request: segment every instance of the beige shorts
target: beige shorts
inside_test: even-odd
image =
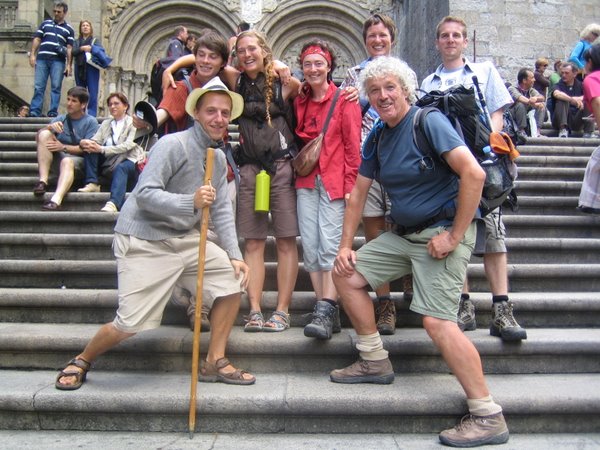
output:
[[[54,152],[49,174],[49,184],[56,184],[60,174],[60,166],[63,159],[71,159],[74,164],[74,185],[78,185],[83,181],[85,176],[84,163],[84,157],[76,155],[71,155],[64,152]]]
[[[485,254],[494,253],[506,253],[507,251],[505,243],[506,231],[499,208],[491,212],[486,216],[484,218],[486,232],[485,233]]]
[[[388,196],[382,189],[381,184],[374,179],[369,189],[362,216],[365,217],[382,217],[390,214],[391,204]]]
[[[115,233],[113,248],[117,260],[118,276],[118,309],[113,324],[118,330],[129,333],[136,333],[144,330],[156,328],[160,325],[164,309],[169,301],[176,283],[196,296],[198,261],[199,232],[195,230],[183,236],[157,241],[150,241],[119,233]],[[210,307],[216,298],[241,293],[241,280],[236,279],[228,254],[214,243],[209,241],[206,247],[206,254],[203,284],[203,303]]]

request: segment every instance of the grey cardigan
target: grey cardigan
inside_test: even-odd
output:
[[[126,201],[119,215],[114,231],[147,240],[161,240],[185,235],[191,230],[200,226],[201,210],[194,208],[194,192],[204,184],[205,164],[207,148],[211,146],[216,148],[218,144],[212,141],[197,121],[193,127],[184,131],[167,135],[160,139],[153,147],[146,165],[134,190]],[[239,247],[232,208],[227,192],[226,159],[222,151],[215,151],[213,175],[211,183],[216,190],[216,199],[210,208],[210,218],[219,237],[219,244],[231,259],[243,260]]]

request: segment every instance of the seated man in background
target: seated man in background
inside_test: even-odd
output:
[[[553,128],[558,131],[558,136],[562,138],[569,137],[571,131],[584,131],[583,137],[587,138],[591,137],[594,127],[594,122],[584,120],[590,113],[585,107],[583,100],[583,83],[576,78],[578,71],[575,65],[571,62],[567,62],[562,64],[560,69],[561,79],[553,88],[551,92],[554,105],[554,111],[552,119]]]
[[[534,74],[530,69],[523,68],[519,70],[517,77],[518,86],[510,86],[508,90],[514,102],[509,109],[512,116],[517,126],[517,136],[523,140],[526,140],[527,136],[528,115],[529,111],[535,111],[535,116],[536,130],[530,130],[530,136],[535,137],[540,137],[540,130],[546,116],[545,97],[533,87],[535,81]]]
[[[43,204],[42,209],[50,211],[60,210],[63,199],[71,187],[75,179],[82,180],[84,172],[83,152],[79,143],[83,139],[90,139],[98,129],[97,119],[85,113],[89,97],[87,89],[82,87],[72,87],[67,94],[67,114],[57,116],[49,124],[37,133],[37,155],[39,175],[39,180],[33,190],[34,195],[42,196],[47,190],[50,173],[54,176],[58,175],[57,188],[51,199]]]

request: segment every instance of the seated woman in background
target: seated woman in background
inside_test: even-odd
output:
[[[104,176],[112,176],[110,199],[101,210],[107,212],[118,212],[124,203],[127,188],[133,188],[137,182],[138,174],[136,164],[144,159],[144,151],[134,140],[137,131],[133,124],[133,118],[127,114],[129,102],[126,96],[121,93],[111,93],[107,100],[107,105],[112,118],[105,120],[92,138],[82,140],[80,145],[84,152],[86,185],[77,192],[100,192],[100,186],[98,180],[100,170]]]

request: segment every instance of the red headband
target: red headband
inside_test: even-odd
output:
[[[330,67],[331,65],[331,55],[328,51],[321,48],[321,47],[317,45],[314,45],[307,47],[302,53],[300,58],[302,62],[306,56],[312,54],[317,54],[323,56],[327,61]]]

